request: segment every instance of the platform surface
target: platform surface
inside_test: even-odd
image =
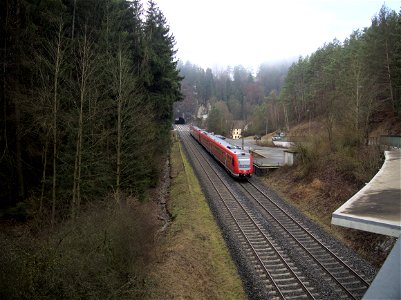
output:
[[[394,151],[385,151],[385,161],[382,167],[372,180],[362,189],[335,211],[332,215],[332,224],[355,229],[396,237],[401,236],[401,150]]]
[[[285,148],[259,146],[254,139],[244,139],[244,143],[245,149],[248,149],[257,155],[257,157],[254,157],[254,163],[261,167],[267,167],[276,168],[284,165],[284,154]],[[240,139],[235,140],[227,139],[230,143],[242,147],[242,140]]]

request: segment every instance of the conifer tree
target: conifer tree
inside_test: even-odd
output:
[[[401,62],[400,58],[401,42],[400,44],[401,32],[399,18],[395,11],[390,11],[387,7],[383,6],[378,15],[372,19],[372,24],[367,30],[365,34],[366,48],[366,60],[365,62],[369,69],[368,72],[376,78],[376,85],[380,92],[378,100],[385,103],[389,103],[395,115],[400,115],[401,102],[399,93],[400,87],[396,85],[400,83]]]
[[[174,38],[170,33],[165,17],[157,7],[154,1],[149,1],[144,28],[145,37],[144,72],[145,79],[144,86],[148,93],[148,98],[154,108],[156,120],[161,127],[163,133],[162,136],[165,140],[163,143],[164,147],[168,138],[169,125],[172,121],[172,106],[175,101],[181,100],[182,96],[180,90],[180,82],[181,78],[177,69],[177,62],[174,57],[176,52],[174,48],[175,44]]]

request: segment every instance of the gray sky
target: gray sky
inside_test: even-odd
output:
[[[167,19],[171,31],[175,36],[178,51],[177,58],[185,62],[189,61],[204,68],[210,67],[214,69],[229,65],[234,66],[240,64],[255,71],[261,63],[288,60],[313,53],[326,42],[330,42],[335,38],[343,42],[354,30],[370,26],[372,17],[378,13],[383,4],[399,13],[401,1],[364,0],[240,0],[154,0],[157,4]]]

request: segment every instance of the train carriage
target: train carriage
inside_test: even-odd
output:
[[[224,140],[218,137],[211,133],[205,131],[195,126],[190,126],[190,133],[208,152],[214,156],[214,158],[220,162],[232,176],[239,178],[251,177],[253,172],[252,155],[248,152],[241,149],[240,147],[232,145]]]

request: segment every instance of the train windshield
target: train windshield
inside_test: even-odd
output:
[[[240,159],[238,160],[239,164],[239,169],[245,170],[250,169],[250,159],[248,158],[246,159]]]

